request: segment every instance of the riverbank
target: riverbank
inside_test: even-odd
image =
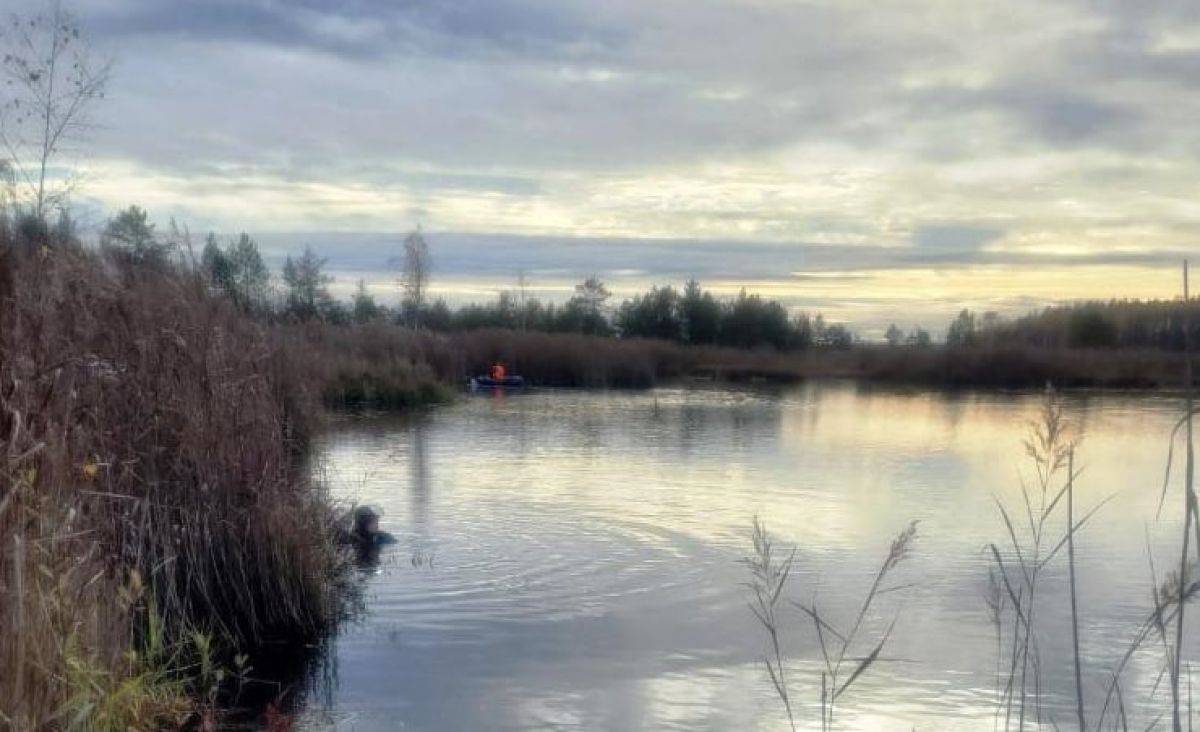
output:
[[[861,345],[844,349],[814,348],[799,351],[747,350],[679,345],[668,341],[489,329],[444,334],[412,332],[381,322],[360,326],[313,325],[307,330],[317,352],[352,354],[364,375],[377,364],[385,364],[409,393],[427,389],[431,378],[452,389],[474,374],[486,373],[497,360],[535,385],[604,388],[643,388],[684,380],[793,382],[819,378],[846,378],[927,387],[1041,388],[1048,382],[1063,388],[1161,389],[1179,387],[1183,371],[1183,354],[1166,350],[1043,348],[1015,345],[985,345],[958,348]]]
[[[180,266],[138,264],[81,250],[76,244],[44,235],[30,236],[0,229],[0,450],[0,628],[0,725],[31,730],[83,725],[91,729],[161,728],[215,719],[217,698],[231,683],[251,680],[257,650],[275,641],[299,646],[317,641],[337,620],[341,560],[334,544],[335,512],[322,486],[310,479],[303,459],[320,417],[321,384],[280,345],[279,334],[240,314]]]

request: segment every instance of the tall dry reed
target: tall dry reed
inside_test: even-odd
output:
[[[783,555],[777,554],[774,541],[764,525],[756,517],[752,531],[753,553],[745,560],[749,573],[750,609],[770,642],[770,653],[763,661],[774,691],[784,705],[791,728],[795,729],[797,724],[789,673],[782,649],[782,637],[787,628],[781,610],[791,607],[810,622],[821,652],[822,668],[819,675],[820,728],[824,730],[834,728],[837,704],[863,675],[884,659],[883,651],[895,627],[896,618],[891,619],[885,631],[863,641],[864,626],[882,596],[899,588],[887,586],[887,580],[909,555],[917,533],[917,522],[910,523],[892,542],[849,626],[840,628],[823,615],[814,598],[806,604],[783,596],[797,555],[794,547]]]
[[[197,638],[207,638],[221,648],[254,650],[275,639],[303,643],[317,637],[334,619],[337,558],[331,539],[331,513],[323,491],[309,480],[301,461],[315,413],[316,387],[290,364],[261,325],[243,318],[186,271],[172,265],[140,266],[82,251],[74,243],[0,226],[0,519],[0,655],[0,721],[20,729],[71,727],[151,728],[180,711],[174,680],[191,677],[183,656],[149,662],[145,648],[195,648]]]

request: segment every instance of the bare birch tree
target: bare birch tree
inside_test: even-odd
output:
[[[53,167],[57,158],[72,151],[73,146],[85,140],[91,128],[89,113],[95,102],[103,97],[111,66],[108,62],[94,65],[76,19],[55,0],[46,12],[27,17],[14,15],[0,32],[0,73],[4,82],[0,95],[0,144],[23,200],[28,200],[31,214],[41,221],[49,209],[60,208],[77,181],[75,173],[57,173]]]
[[[414,329],[419,328],[421,315],[426,299],[431,261],[429,247],[419,228],[404,239],[403,272],[400,283],[404,293],[403,307],[409,322]]]

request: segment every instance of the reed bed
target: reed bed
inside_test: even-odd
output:
[[[816,352],[798,367],[807,376],[842,376],[874,381],[954,388],[969,387],[1036,388],[1052,383],[1061,388],[1172,389],[1179,386],[1183,359],[1180,353],[1147,349],[1102,349],[1046,348],[1018,345],[981,345],[958,348],[939,346],[927,348],[864,346],[848,351]]]
[[[339,560],[332,539],[333,516],[323,490],[308,478],[302,459],[317,414],[318,386],[272,343],[272,335],[205,290],[199,279],[175,265],[140,266],[82,251],[70,241],[20,232],[0,226],[0,528],[0,725],[21,729],[150,729],[173,725],[196,710],[197,686],[246,669],[259,648],[274,640],[305,644],[317,638],[336,619]]]
[[[641,388],[680,380],[699,379],[723,382],[760,382],[787,383],[816,378],[848,378],[884,383],[953,388],[973,387],[1040,388],[1049,382],[1065,388],[1177,389],[1184,358],[1181,353],[1147,349],[1102,349],[1041,348],[1021,345],[984,345],[964,348],[861,345],[846,349],[818,348],[797,351],[755,350],[680,345],[669,341],[493,329],[407,337],[440,380],[456,384],[473,374],[484,373],[498,360],[538,384],[553,386]]]
[[[343,326],[312,321],[305,323],[274,324],[270,330],[274,350],[308,383],[317,385],[318,396],[325,406],[336,409],[350,408],[402,409],[448,401],[454,392],[450,385],[463,371],[461,355],[447,346],[445,338],[428,332],[415,332],[381,321]]]

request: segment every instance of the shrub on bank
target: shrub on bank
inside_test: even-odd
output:
[[[359,408],[400,409],[448,401],[452,394],[446,383],[452,381],[460,360],[451,353],[441,337],[412,331],[380,321],[357,325],[336,325],[312,321],[305,323],[278,324],[272,327],[277,350],[294,371],[301,373],[308,383],[319,385],[319,398],[329,408]]]

